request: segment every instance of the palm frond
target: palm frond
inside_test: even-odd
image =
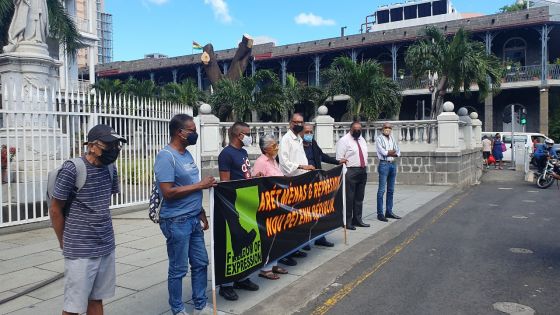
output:
[[[54,38],[55,38],[64,45],[68,53],[74,55],[78,49],[84,47],[84,45],[81,41],[80,36],[74,21],[68,14],[59,0],[47,0],[49,23],[49,35]]]

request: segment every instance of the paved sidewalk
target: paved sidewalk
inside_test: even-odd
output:
[[[105,301],[105,314],[171,314],[167,301],[167,257],[164,238],[158,226],[147,219],[147,210],[114,216],[115,239],[117,244],[116,255],[117,287],[114,299]],[[45,228],[36,230],[5,235],[0,235],[0,301],[54,276],[63,271],[63,261],[53,229]],[[348,231],[348,245],[344,245],[343,229],[332,232],[327,238],[336,244],[334,248],[324,248],[313,246],[307,258],[299,259],[296,267],[287,267],[289,274],[276,281],[266,280],[255,275],[250,278],[260,286],[260,290],[256,292],[237,291],[240,298],[235,302],[226,301],[217,295],[217,305],[219,310],[232,314],[241,314],[318,267],[391,224],[399,224],[394,220],[387,224],[376,220],[375,204],[377,184],[367,184],[364,208],[364,221],[371,224],[371,228],[359,228],[355,231]],[[60,314],[63,300],[63,278],[46,286],[0,306],[0,314]],[[453,187],[441,186],[397,186],[395,197],[395,213],[404,216],[425,205],[435,198],[450,191]],[[184,280],[184,301],[190,304],[190,272]],[[209,233],[206,233],[206,240],[209,245]],[[207,295],[211,301],[211,290]]]

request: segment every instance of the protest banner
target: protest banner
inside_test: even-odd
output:
[[[342,165],[328,171],[318,170],[294,177],[266,177],[220,183],[214,189],[212,194],[213,246],[216,285],[242,279],[267,264],[285,256],[311,241],[342,226],[343,222]]]

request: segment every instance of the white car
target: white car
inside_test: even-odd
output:
[[[527,148],[531,148],[531,154],[534,150],[534,143],[544,143],[545,139],[550,139],[543,134],[538,133],[514,132],[514,142],[518,149],[515,151],[518,152],[522,147]],[[493,139],[496,133],[498,133],[502,136],[502,140],[506,145],[506,150],[503,154],[503,161],[511,161],[512,150],[511,149],[511,132],[481,132],[483,136],[487,136]]]

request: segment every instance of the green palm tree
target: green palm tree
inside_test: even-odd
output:
[[[328,95],[332,96],[340,94],[347,94],[350,98],[348,109],[351,119],[358,119],[377,120],[382,112],[388,117],[392,117],[400,112],[401,97],[399,87],[395,82],[385,76],[382,67],[377,61],[371,60],[364,60],[360,62],[355,62],[351,59],[347,57],[337,57],[326,72],[325,75],[328,81]]]
[[[142,80],[142,81],[132,78],[124,82],[122,89],[122,93],[142,98],[160,98],[160,92],[161,88],[156,85],[153,81],[149,80]]]
[[[408,48],[405,58],[406,63],[415,78],[427,77],[431,73],[438,73],[438,80],[434,85],[434,96],[432,100],[432,118],[435,119],[442,111],[442,106],[447,92],[450,88],[453,93],[457,94],[463,91],[468,95],[472,84],[478,84],[479,92],[479,99],[483,100],[490,92],[495,92],[499,90],[503,68],[498,58],[491,54],[487,54],[484,45],[479,42],[471,40],[469,35],[464,29],[460,29],[450,40],[436,27],[429,27],[426,31],[426,37]]]
[[[96,91],[102,94],[112,94],[110,95],[121,94],[123,91],[123,85],[122,81],[118,79],[114,80],[110,79],[101,79],[91,86],[92,88],[98,90]]]
[[[203,101],[205,98],[204,92],[200,91],[196,82],[190,78],[179,83],[169,83],[161,88],[161,98],[177,103],[188,105],[193,107],[197,105],[199,101]]]
[[[286,112],[287,106],[283,99],[283,93],[282,86],[276,74],[269,70],[260,70],[250,77],[243,77],[238,80],[234,81],[227,79],[220,80],[217,84],[214,92],[210,97],[210,103],[214,105],[214,110],[216,114],[220,119],[229,121],[239,119],[245,121],[250,121],[251,111],[254,110],[261,114],[266,114],[272,117],[277,121],[281,119],[282,114]]]
[[[65,10],[62,4],[59,0],[47,0],[49,24],[49,36],[57,40],[57,42],[64,44],[65,47],[68,53],[75,54],[76,50],[84,46],[80,40],[80,35],[74,22]],[[0,0],[0,48],[7,44],[9,26],[13,17],[14,9],[14,4],[13,0]]]
[[[328,97],[327,93],[323,89],[313,86],[309,86],[298,81],[296,77],[292,74],[288,74],[286,80],[286,84],[283,88],[284,94],[284,99],[286,114],[290,114],[291,114],[294,109],[295,105],[303,104],[304,105],[311,105],[303,110],[304,117],[315,115],[318,107],[325,102]],[[284,120],[288,119],[286,115]]]

